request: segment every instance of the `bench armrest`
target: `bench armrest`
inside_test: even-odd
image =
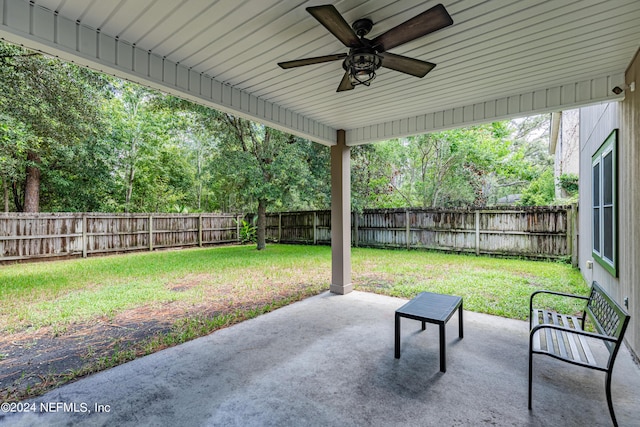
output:
[[[584,336],[611,342],[617,342],[619,338],[609,336],[607,335],[589,332],[582,330],[570,328],[565,327],[553,324],[539,324],[532,328],[530,332],[530,337],[533,337],[534,333],[540,329],[544,329],[545,328],[550,329],[554,329],[563,331],[567,333]]]
[[[554,291],[544,290],[539,290],[534,292],[533,292],[530,297],[530,313],[532,312],[533,308],[533,301],[535,296],[539,294],[548,294],[565,297],[585,300],[589,300],[589,297],[585,296],[565,293],[558,292]]]

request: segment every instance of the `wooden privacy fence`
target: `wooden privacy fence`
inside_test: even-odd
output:
[[[453,210],[449,209],[433,209],[429,210],[413,209],[367,210],[361,213],[352,213],[352,244],[356,246],[377,247],[391,247],[411,249],[426,249],[535,258],[571,258],[572,264],[577,265],[577,206],[563,206],[559,207],[531,207]],[[330,211],[313,211],[267,214],[267,237],[272,240],[287,243],[330,244]]]
[[[8,261],[65,256],[80,256],[137,250],[151,250],[158,248],[212,245],[239,241],[239,221],[243,215],[221,214],[142,214],[60,213],[58,214],[0,214],[0,261]]]
[[[508,208],[459,210],[439,209],[428,210],[412,209],[366,210],[361,213],[352,213],[352,245],[357,246],[426,249],[535,258],[571,258],[572,264],[577,266],[577,206],[558,207]],[[141,214],[62,213],[58,214],[0,214],[0,262],[64,256],[85,256],[115,252],[240,242],[240,221],[245,215],[221,214]],[[283,243],[331,244],[331,211],[308,211],[299,212],[272,213],[267,215],[267,239]]]

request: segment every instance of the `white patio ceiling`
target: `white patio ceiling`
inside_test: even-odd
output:
[[[624,72],[640,44],[640,0],[442,0],[438,1],[324,0],[0,0],[0,37],[123,77],[279,128],[328,145],[336,144],[336,129],[346,129],[346,143],[350,145],[517,116],[557,110],[621,98],[610,90],[624,83]],[[352,92],[335,92],[343,73],[340,61],[283,71],[275,64],[280,61],[346,52],[346,48],[305,11],[306,7],[332,2],[349,23],[364,16],[374,20],[371,38],[441,2],[445,5],[455,24],[390,51],[438,64],[423,80],[383,68],[370,87],[357,87]]]

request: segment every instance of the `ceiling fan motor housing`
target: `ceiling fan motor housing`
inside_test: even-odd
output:
[[[344,61],[342,65],[344,70],[348,72],[353,85],[363,84],[368,86],[373,79],[375,78],[376,72],[382,64],[382,57],[378,55],[374,49],[369,47],[365,47],[363,48],[355,48],[351,49],[349,55]]]
[[[355,21],[352,25],[352,27],[358,37],[362,38],[370,32],[373,26],[373,22],[367,18],[362,18]]]

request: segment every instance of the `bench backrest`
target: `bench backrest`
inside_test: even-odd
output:
[[[591,319],[597,332],[617,339],[616,342],[605,342],[609,351],[615,359],[618,347],[622,340],[630,318],[629,314],[614,300],[608,294],[595,280],[592,284],[591,294],[586,307],[585,312]]]

